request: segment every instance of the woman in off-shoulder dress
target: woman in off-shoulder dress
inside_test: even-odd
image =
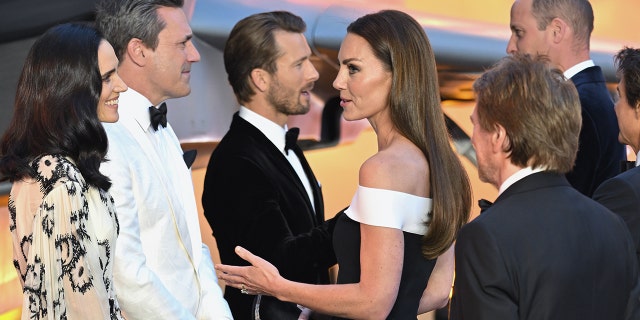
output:
[[[416,319],[417,315],[446,305],[452,284],[453,272],[453,243],[458,230],[468,219],[471,197],[468,178],[450,143],[441,108],[434,55],[427,37],[422,28],[412,17],[399,11],[385,10],[359,18],[349,26],[338,55],[340,67],[333,86],[340,91],[341,106],[345,120],[368,119],[377,136],[378,151],[361,165],[359,176],[359,185],[350,206],[336,223],[333,239],[339,270],[336,285],[314,285],[291,282],[281,277],[272,265],[238,246],[236,252],[253,265],[248,267],[218,265],[219,277],[248,294],[268,294],[285,301],[291,301],[312,310],[342,318],[373,319]]]
[[[107,137],[100,121],[113,122],[118,120],[117,104],[119,93],[128,89],[116,72],[118,60],[111,46],[94,27],[84,23],[70,23],[53,27],[34,43],[27,57],[18,85],[13,118],[0,143],[0,176],[13,182],[9,198],[10,226],[13,242],[14,264],[19,275],[23,289],[22,319],[122,319],[112,279],[113,252],[118,232],[118,222],[112,199],[108,192],[111,182],[98,171],[107,151]]]

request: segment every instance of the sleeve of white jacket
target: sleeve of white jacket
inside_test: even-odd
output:
[[[202,288],[201,306],[196,317],[201,320],[208,319],[233,319],[228,304],[224,298],[216,275],[209,248],[203,243],[202,246],[202,257],[198,271]]]

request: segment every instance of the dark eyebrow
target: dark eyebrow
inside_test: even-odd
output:
[[[303,57],[302,57],[298,59],[293,62],[293,65],[296,65],[302,62],[310,59],[310,56],[305,56]]]
[[[115,68],[113,69],[108,71],[101,76],[102,78],[102,80],[108,79],[114,72],[115,74],[116,69]]]
[[[342,62],[343,66],[345,64],[347,64],[354,61],[360,61],[360,59],[354,58],[346,58],[348,59],[344,59]]]

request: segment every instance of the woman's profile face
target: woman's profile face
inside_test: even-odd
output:
[[[340,66],[337,76],[333,83],[334,88],[340,91],[340,106],[344,108],[343,117],[347,120],[371,119],[387,109],[392,80],[392,74],[386,67],[374,54],[373,50],[367,41],[362,37],[352,33],[348,33],[342,43],[338,55]]]
[[[98,49],[98,61],[99,69],[102,81],[102,89],[97,108],[98,119],[102,122],[115,122],[119,119],[118,110],[118,102],[119,94],[127,90],[127,86],[118,75],[117,71],[118,61],[113,48],[108,41],[102,40]]]

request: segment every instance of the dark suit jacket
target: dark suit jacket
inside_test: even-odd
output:
[[[315,212],[306,191],[295,171],[286,158],[259,130],[235,113],[230,129],[213,152],[206,172],[202,201],[205,216],[211,226],[216,239],[222,263],[233,265],[248,265],[234,253],[235,246],[241,246],[274,264],[282,276],[290,280],[308,283],[328,283],[328,268],[336,263],[331,238],[334,220],[324,221],[323,199],[320,187],[300,149],[296,152],[310,181],[315,199]],[[253,296],[241,294],[236,288],[226,287],[224,295],[236,320],[250,319],[250,312]]]
[[[626,159],[625,147],[618,140],[619,129],[616,116],[613,108],[614,104],[610,94],[607,89],[605,79],[600,67],[594,66],[583,70],[570,78],[575,85],[579,94],[582,110],[582,127],[579,139],[579,148],[574,169],[566,175],[571,185],[584,194],[591,197],[596,188],[604,181],[618,174],[621,161]]]
[[[640,167],[636,167],[603,182],[594,194],[593,199],[599,202],[612,211],[622,217],[628,227],[635,245],[638,262],[640,265]]]
[[[513,184],[498,197],[493,206],[462,228],[457,238],[455,254],[456,270],[451,319],[495,320],[526,319],[590,320],[613,319],[624,319],[628,304],[637,305],[637,298],[630,303],[631,291],[638,288],[638,268],[634,253],[635,249],[623,221],[601,205],[576,191],[562,175],[548,172],[539,172],[526,177]]]

